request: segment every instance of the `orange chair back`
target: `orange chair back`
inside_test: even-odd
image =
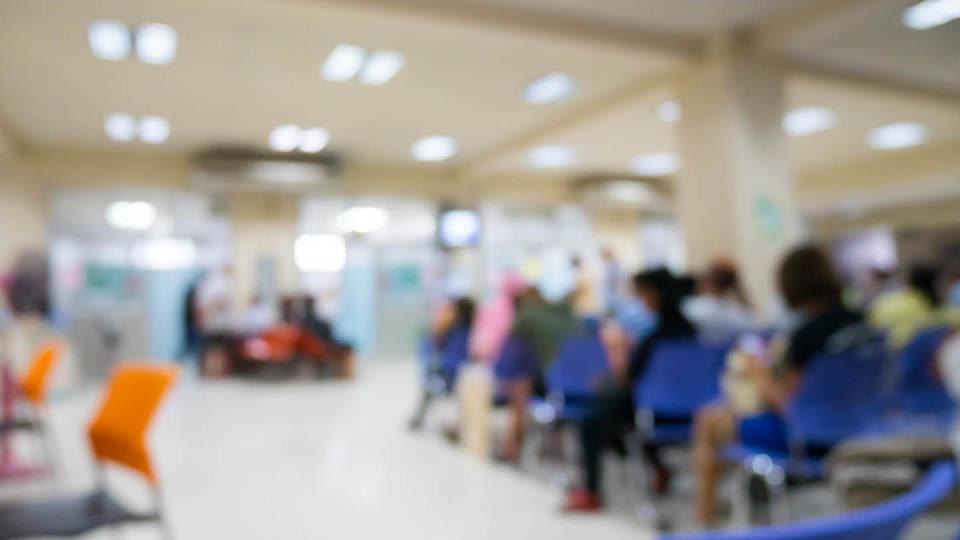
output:
[[[176,366],[147,363],[125,363],[114,370],[102,404],[98,413],[87,429],[92,450],[97,459],[123,465],[142,473],[151,483],[156,484],[157,479],[146,443],[146,434],[149,424],[163,397],[176,378],[178,371]]]
[[[44,404],[46,400],[46,394],[52,373],[62,354],[63,345],[59,342],[51,342],[43,345],[36,352],[19,383],[21,393],[30,401],[38,405]]]

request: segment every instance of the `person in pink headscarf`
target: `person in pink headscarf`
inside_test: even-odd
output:
[[[515,313],[515,299],[521,295],[528,287],[520,276],[512,272],[507,272],[502,278],[499,293],[481,306],[476,317],[470,339],[470,351],[472,357],[488,364],[495,362],[499,355],[513,322]]]

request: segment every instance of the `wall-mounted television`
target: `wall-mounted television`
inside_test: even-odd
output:
[[[480,241],[481,227],[480,213],[472,209],[456,208],[447,208],[440,211],[437,229],[437,239],[440,246],[446,248],[456,248],[476,245]]]

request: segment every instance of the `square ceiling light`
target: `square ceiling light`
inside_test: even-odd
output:
[[[653,153],[638,155],[631,161],[630,168],[633,173],[642,176],[665,176],[673,174],[679,170],[680,164],[680,160],[678,155],[674,153],[664,152]]]
[[[572,95],[576,88],[576,83],[570,76],[564,73],[554,72],[546,75],[534,81],[527,86],[524,92],[525,99],[528,103],[535,104],[544,104],[559,101]]]
[[[172,63],[176,55],[177,45],[177,33],[170,25],[157,23],[150,23],[138,27],[135,36],[135,43],[136,53],[141,62],[159,65]]]
[[[665,123],[675,123],[681,119],[683,111],[681,106],[677,101],[671,100],[667,100],[658,104],[657,109],[657,116],[659,120]]]
[[[875,128],[868,133],[867,140],[868,144],[873,148],[881,150],[895,150],[919,145],[926,141],[926,130],[922,124],[911,122],[898,122]]]
[[[786,133],[792,136],[803,136],[827,130],[833,127],[835,123],[835,115],[832,110],[822,107],[799,107],[788,112],[783,119],[783,128]]]
[[[348,44],[341,44],[333,49],[322,66],[321,71],[324,78],[333,81],[347,81],[356,77],[363,67],[368,52],[363,48]]]
[[[543,168],[547,169],[568,167],[574,163],[576,159],[575,151],[570,147],[565,145],[550,144],[537,147],[530,150],[527,157],[528,163],[535,168]]]
[[[273,129],[269,135],[268,142],[272,150],[279,152],[290,152],[297,148],[301,141],[301,131],[298,126],[291,124],[284,124]]]
[[[414,158],[419,161],[434,162],[444,161],[455,155],[458,150],[458,144],[453,137],[442,135],[435,135],[421,138],[415,142],[411,149],[411,153]]]
[[[372,85],[382,85],[388,82],[401,70],[405,63],[405,58],[401,53],[394,51],[376,51],[371,54],[367,58],[360,72],[359,78],[364,83]]]
[[[130,31],[124,23],[114,20],[95,20],[88,25],[88,40],[91,51],[96,57],[104,60],[115,61],[124,59],[130,54],[132,41]]]
[[[906,9],[903,13],[902,19],[905,26],[917,30],[925,30],[946,24],[960,18],[960,0],[925,0]]]
[[[143,142],[150,144],[161,144],[167,141],[170,131],[170,127],[169,123],[165,118],[157,116],[146,116],[140,119],[137,130],[140,138]]]
[[[127,142],[131,141],[135,138],[137,130],[137,123],[133,116],[123,113],[114,113],[107,116],[104,123],[104,128],[107,135],[111,140],[123,142]]]
[[[300,139],[297,146],[300,151],[307,153],[317,153],[323,150],[329,142],[330,138],[330,134],[325,128],[313,128],[303,129],[300,133]]]

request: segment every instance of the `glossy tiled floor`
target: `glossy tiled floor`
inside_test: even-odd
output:
[[[646,539],[640,524],[615,516],[568,517],[555,511],[560,500],[556,489],[511,470],[475,462],[431,434],[410,435],[403,426],[414,401],[416,382],[410,364],[398,362],[369,366],[355,383],[302,382],[200,381],[186,376],[164,408],[152,434],[166,493],[168,510],[176,538],[192,540],[235,539],[465,539]],[[90,464],[82,438],[83,425],[95,403],[93,391],[67,396],[57,401],[53,411],[63,462],[60,484],[46,490],[75,491],[91,485]],[[137,484],[126,477],[115,475],[110,480],[135,501],[143,498]],[[126,528],[122,538],[160,538],[150,526]],[[38,489],[10,488],[0,488],[0,497],[22,496]]]

